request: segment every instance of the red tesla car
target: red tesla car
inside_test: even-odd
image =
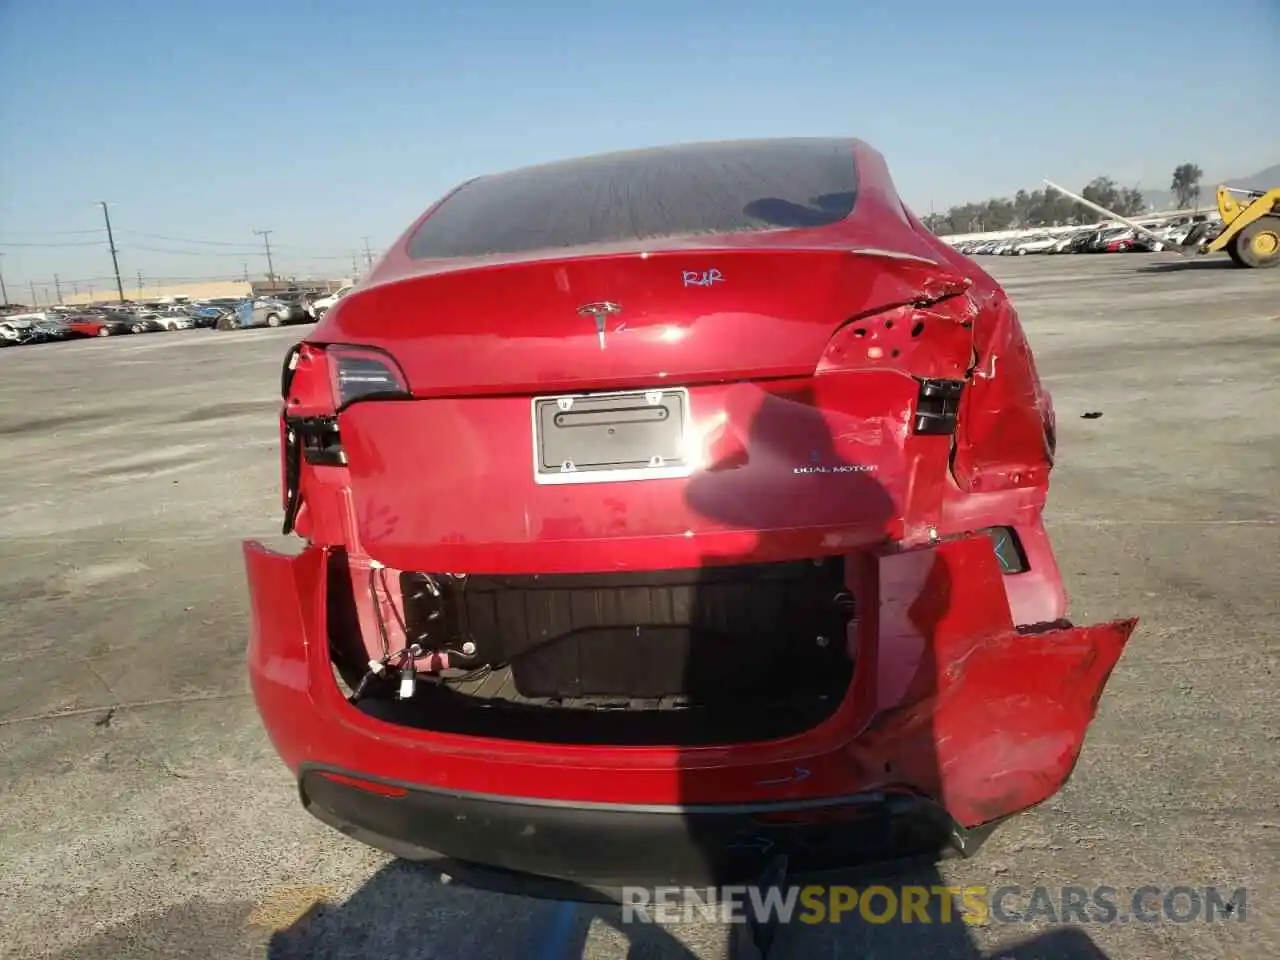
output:
[[[1073,626],[1042,516],[1055,449],[1054,415],[1013,306],[993,279],[931,235],[899,199],[882,155],[856,139],[783,139],[686,145],[568,160],[467,181],[430,208],[285,359],[281,424],[284,530],[302,541],[293,555],[245,543],[252,620],[248,664],[260,716],[312,814],[352,837],[406,858],[439,858],[596,887],[749,878],[784,854],[794,870],[972,849],[995,822],[1053,796],[1071,774],[1100,696],[1136,621]]]

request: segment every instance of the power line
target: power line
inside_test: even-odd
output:
[[[91,229],[62,231],[49,231],[33,232],[26,235],[38,237],[67,236],[98,234],[104,233],[102,228],[95,228]],[[0,231],[1,235],[5,231]]]
[[[242,247],[246,245],[238,242],[208,240],[176,237],[131,230],[123,230],[122,233],[128,235],[174,242],[201,245]]]
[[[130,245],[130,250],[159,253],[182,256],[193,256],[207,259],[228,258],[242,258],[247,255],[256,255],[260,250],[243,247],[239,250],[221,251],[203,251],[185,250],[144,245]]]
[[[253,256],[262,251],[244,246],[237,250],[228,250],[208,251],[175,249],[175,248],[135,244],[128,246],[130,250],[186,256],[202,257],[207,259],[230,258],[242,259],[246,256]],[[291,259],[304,261],[315,260],[347,260],[347,254],[309,254],[305,255],[293,254]],[[272,248],[273,255],[278,252],[281,248],[273,243]]]
[[[34,243],[22,242],[16,243],[4,242],[0,242],[0,247],[13,248],[65,248],[78,247],[99,246],[102,241],[77,241],[75,242],[43,243]]]
[[[115,229],[123,236],[134,236],[164,240],[170,242],[231,248],[226,250],[186,250],[172,247],[137,244],[130,244],[130,249],[151,252],[193,256],[227,256],[242,257],[256,252],[247,244],[230,242],[173,237],[125,229]],[[21,242],[0,241],[0,248],[25,249],[66,249],[98,246],[101,241]],[[273,244],[271,249],[276,253],[286,250],[303,259],[318,259],[345,260],[348,254],[324,253],[318,251],[332,251],[337,248],[309,247]],[[103,239],[112,242],[107,230],[100,229],[95,232],[103,235]],[[366,257],[371,257],[368,248],[368,238],[365,238]]]
[[[178,237],[131,230],[120,230],[122,234],[176,243],[205,246],[218,246],[238,248],[244,248],[244,243],[229,241]],[[321,248],[315,247],[277,244],[272,248],[277,251],[287,250],[300,252],[326,249],[331,250],[335,248]]]
[[[44,234],[29,233],[16,240],[0,241],[0,257],[5,249],[57,250],[96,247],[105,240],[112,258],[112,274],[108,276],[62,280],[60,273],[54,274],[52,283],[45,281],[38,285],[28,281],[34,299],[37,285],[43,290],[45,299],[50,299],[51,286],[61,300],[68,283],[78,297],[87,285],[92,296],[93,285],[110,285],[113,280],[120,300],[125,300],[119,260],[120,249],[113,239],[116,233],[143,238],[150,237],[165,242],[157,244],[129,244],[127,249],[159,255],[203,258],[215,270],[195,275],[147,276],[148,285],[208,282],[246,282],[249,273],[247,261],[239,274],[231,274],[220,261],[231,256],[239,260],[265,251],[269,279],[274,283],[283,278],[312,280],[328,275],[325,263],[334,264],[347,261],[348,253],[319,252],[327,248],[282,246],[272,243],[273,230],[253,230],[254,234],[263,238],[264,247],[256,252],[241,242],[182,237],[116,228],[109,217],[109,201],[97,201],[103,212],[104,227],[91,230],[50,231]],[[274,260],[280,250],[294,251],[286,254],[289,263],[282,273],[276,270]],[[371,237],[363,237],[364,260],[372,262]],[[358,254],[352,256],[352,275],[358,274]],[[168,244],[202,246],[209,249],[182,249]],[[0,295],[7,303],[7,289],[3,289],[4,279],[0,276]],[[63,240],[36,240],[38,236],[74,238]],[[100,236],[99,240],[86,239],[94,235]]]

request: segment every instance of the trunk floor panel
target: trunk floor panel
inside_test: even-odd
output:
[[[787,685],[807,674],[824,675],[844,653],[827,638],[844,637],[855,612],[840,557],[790,562],[600,574],[493,576],[472,574],[461,580],[453,575],[402,573],[400,580],[406,634],[427,649],[473,647],[472,664],[511,665],[513,685],[528,698],[611,696],[656,698],[681,692],[699,700],[724,700],[732,688],[749,697],[773,696],[779,687],[775,678],[785,677]]]
[[[367,715],[401,726],[444,733],[540,742],[626,746],[701,746],[771,739],[801,733],[828,718],[839,706],[852,675],[851,663],[842,676],[826,676],[809,684],[826,692],[782,693],[770,696],[734,697],[722,703],[708,702],[690,703],[682,698],[634,699],[611,697],[532,699],[518,695],[507,668],[495,668],[483,676],[456,683],[421,682],[413,699],[405,701],[369,694],[355,705]]]

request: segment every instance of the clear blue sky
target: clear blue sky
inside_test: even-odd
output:
[[[1077,187],[1099,173],[1148,189],[1164,189],[1177,162],[1198,162],[1209,180],[1251,174],[1280,160],[1280,0],[1034,3],[1023,0],[848,0],[807,3],[701,0],[576,3],[413,0],[222,0],[3,0],[0,11],[0,264],[12,298],[32,279],[38,284],[109,276],[110,258],[98,233],[103,219],[94,201],[109,199],[125,277],[234,275],[266,269],[253,229],[271,228],[277,270],[347,272],[366,235],[376,252],[436,197],[465,177],[565,156],[660,143],[751,136],[851,134],[884,151],[902,194],[917,211],[1038,186],[1042,176]]]

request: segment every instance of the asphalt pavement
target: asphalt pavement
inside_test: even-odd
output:
[[[395,862],[328,829],[305,814],[257,719],[244,674],[247,609],[239,541],[247,536],[280,543],[279,469],[275,413],[283,352],[306,328],[228,332],[190,331],[0,350],[0,956],[30,958],[523,958],[724,957],[727,927],[708,918],[664,926],[625,924],[617,908],[568,905],[479,891],[428,868]],[[1073,781],[1056,798],[1001,827],[978,857],[905,876],[912,884],[1020,888],[1006,903],[1026,907],[1036,886],[1060,909],[1062,887],[1116,888],[1122,909],[1137,888],[1247,891],[1234,916],[1190,916],[1188,895],[1152,922],[1065,922],[1057,908],[1027,922],[877,923],[854,910],[842,923],[792,924],[778,934],[775,957],[1114,959],[1280,956],[1280,714],[1276,694],[1280,608],[1280,272],[1234,270],[1223,260],[1181,261],[1170,254],[981,258],[1013,296],[1056,404],[1061,438],[1048,519],[1078,623],[1137,615],[1142,621],[1108,688]]]

